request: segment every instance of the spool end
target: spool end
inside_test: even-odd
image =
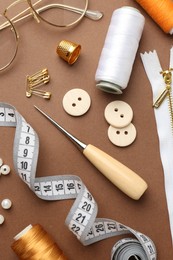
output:
[[[14,237],[14,240],[17,241],[18,240],[32,228],[33,226],[31,224],[29,225],[19,233]]]
[[[114,94],[121,94],[123,93],[120,86],[110,82],[104,81],[100,81],[100,82],[96,84],[96,87],[101,90],[105,92],[111,93]]]

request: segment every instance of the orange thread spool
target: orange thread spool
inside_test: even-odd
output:
[[[19,258],[21,260],[67,260],[62,251],[57,245],[50,235],[38,224],[33,226],[29,226],[20,233],[13,239],[17,240],[11,246],[13,250]]]
[[[162,29],[164,32],[168,33],[173,34],[173,1],[171,0],[136,0],[152,18]]]

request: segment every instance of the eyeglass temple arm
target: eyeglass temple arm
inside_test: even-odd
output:
[[[53,8],[57,8],[66,10],[81,14],[83,13],[83,9],[78,8],[69,6],[68,5],[56,4],[49,4],[51,5],[47,5],[40,8],[36,9],[36,11],[39,15],[42,12],[46,11]],[[99,11],[87,10],[85,14],[86,17],[93,20],[99,20],[103,17],[103,13]],[[29,11],[30,8],[28,8],[26,9],[11,19],[12,22],[15,23],[27,18],[33,15],[33,13],[30,13],[26,15],[23,15],[25,12]],[[10,26],[9,22],[6,22],[0,25],[0,30],[2,30]],[[19,16],[21,16],[22,14],[22,17]],[[40,2],[39,0],[38,2]],[[19,17],[21,18],[18,18]]]
[[[57,8],[66,10],[81,14],[85,11],[82,9],[70,6],[61,4],[51,4],[46,6],[45,6],[37,10],[38,12],[42,12],[52,8]],[[103,13],[99,11],[91,10],[87,9],[85,13],[85,16],[93,20],[98,20],[102,18],[103,17]]]

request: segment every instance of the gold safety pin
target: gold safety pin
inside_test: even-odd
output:
[[[33,89],[41,85],[45,84],[49,82],[50,77],[48,73],[48,69],[46,68],[44,69],[39,71],[32,75],[27,77],[29,87]]]
[[[36,9],[36,12],[39,14],[43,12],[53,8],[57,8],[66,10],[74,12],[80,14],[82,14],[84,10],[82,10],[82,9],[70,6],[61,4],[48,4],[50,5],[46,5],[40,8]],[[24,10],[12,18],[11,17],[11,22],[16,23],[33,15],[33,12],[28,13],[30,14],[23,15],[27,12],[30,11],[31,8],[29,6],[28,8]],[[89,9],[85,12],[85,16],[90,19],[95,20],[99,20],[103,17],[103,13],[99,11],[89,10]],[[0,25],[0,30],[2,30],[10,26],[10,24],[8,21]],[[40,0],[33,4],[33,6],[34,6],[41,2],[43,0]],[[36,18],[37,22],[39,22],[39,20],[35,17],[33,18]]]
[[[35,95],[41,97],[45,99],[48,99],[48,101],[51,97],[51,92],[40,90],[34,90],[30,89],[30,90],[26,92],[26,97],[28,97],[28,98],[32,96],[33,93]]]
[[[50,99],[51,97],[51,92],[46,91],[37,89],[41,86],[41,85],[46,84],[50,81],[50,78],[47,67],[37,72],[30,76],[27,76],[26,93],[26,97],[31,97],[32,95],[33,94],[37,96],[41,97],[45,99]]]

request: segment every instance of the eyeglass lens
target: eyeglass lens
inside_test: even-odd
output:
[[[34,6],[35,0],[31,0],[30,2],[32,6],[35,10],[38,9],[39,16],[44,20],[49,23],[56,26],[66,26],[70,24],[75,23],[83,15],[86,5],[86,0],[45,0],[39,1],[41,2]]]
[[[22,1],[18,0],[8,7],[7,7],[5,15],[0,15],[0,71],[4,69],[10,65],[15,57],[17,50],[18,42],[16,28],[15,23],[17,19],[26,14],[30,13],[30,8],[28,5],[27,1]],[[27,19],[24,21],[22,21],[22,25],[26,20],[27,22]]]
[[[9,23],[8,22],[8,21],[4,16],[0,15],[0,65],[0,69],[11,63],[11,62],[15,55],[16,51],[16,39],[14,29],[13,31],[12,26],[8,26],[8,27],[2,30],[1,29],[2,28],[1,25]]]

